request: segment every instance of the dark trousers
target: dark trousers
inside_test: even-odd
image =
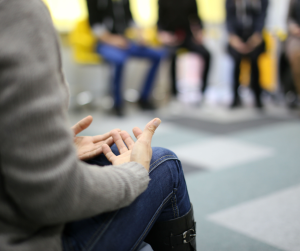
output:
[[[132,42],[131,42],[127,49],[122,49],[103,43],[99,43],[97,47],[97,52],[105,59],[112,64],[115,68],[113,80],[113,84],[114,104],[117,107],[121,107],[123,103],[122,92],[122,80],[124,67],[126,63],[130,57],[136,57],[149,59],[152,63],[152,65],[148,72],[144,81],[143,88],[141,92],[141,100],[148,100],[154,85],[155,77],[159,67],[160,62],[165,56],[165,50],[161,49],[154,49],[149,47],[138,45]]]
[[[170,47],[171,55],[171,74],[172,88],[172,92],[175,96],[178,93],[176,81],[176,74],[177,76],[176,69],[177,53],[176,53],[179,48],[184,48],[199,55],[204,59],[205,65],[203,75],[203,80],[202,87],[200,91],[204,93],[206,89],[208,80],[208,76],[211,62],[211,55],[209,51],[201,44],[197,44],[192,37],[188,37],[181,45],[171,48]]]
[[[239,98],[238,91],[240,84],[239,77],[240,79],[240,65],[243,58],[249,58],[249,59],[251,63],[251,87],[254,93],[255,97],[257,103],[261,101],[260,97],[262,90],[259,83],[260,75],[258,65],[258,59],[260,55],[264,52],[265,52],[265,41],[258,46],[251,52],[248,54],[242,54],[237,51],[232,47],[229,44],[228,49],[229,53],[232,57],[234,61],[234,65],[233,80],[234,80],[233,87],[233,91],[234,101],[232,102],[236,102]]]

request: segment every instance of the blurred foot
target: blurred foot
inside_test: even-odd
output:
[[[123,117],[124,115],[124,109],[120,106],[121,107],[117,106],[114,106],[112,109],[112,113],[117,116],[119,117]]]
[[[258,99],[257,101],[256,99],[255,107],[260,110],[263,110],[264,107],[260,99]]]
[[[291,102],[287,104],[287,105],[290,110],[294,110],[298,108],[298,106],[297,102]]]
[[[140,99],[138,102],[138,104],[142,110],[155,110],[156,108],[153,102],[152,102],[148,100]]]
[[[242,106],[242,104],[240,98],[234,98],[234,99],[230,106],[231,109],[234,109]]]

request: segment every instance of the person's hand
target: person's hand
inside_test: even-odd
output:
[[[253,50],[263,42],[263,38],[262,38],[261,34],[257,33],[255,33],[248,39],[247,43],[248,47],[252,50],[251,51]]]
[[[120,35],[113,35],[111,38],[110,42],[111,44],[112,45],[121,49],[125,49],[128,48],[128,40],[124,37]]]
[[[125,49],[128,48],[128,41],[125,37],[121,35],[117,35],[107,32],[103,34],[99,37],[99,40],[105,43],[121,49]]]
[[[230,45],[236,50],[240,53],[243,54],[248,54],[251,50],[249,48],[238,36],[234,35],[230,35],[229,40]]]
[[[83,119],[73,126],[72,129],[74,133],[74,142],[77,152],[78,159],[85,160],[95,157],[100,154],[102,153],[102,148],[103,144],[106,144],[111,146],[114,142],[110,132],[103,135],[91,136],[76,136],[76,135],[84,130],[89,127],[93,120],[92,116],[87,116],[87,117]],[[114,131],[118,132],[122,131],[120,129],[115,129]]]
[[[201,44],[203,43],[203,33],[201,29],[194,31],[193,34],[194,38],[196,42],[196,43]]]
[[[144,30],[141,28],[136,28],[135,31],[136,36],[135,34],[137,44],[141,45],[141,46],[145,45],[143,46],[147,45],[147,42],[144,35]]]
[[[201,44],[203,43],[203,30],[201,26],[199,24],[195,23],[191,23],[190,27],[195,41],[196,43]]]
[[[117,156],[113,153],[108,145],[103,145],[103,152],[109,161],[114,165],[118,165],[126,163],[133,161],[139,163],[143,165],[147,171],[149,171],[151,158],[152,158],[152,152],[151,143],[152,137],[155,131],[160,124],[161,120],[157,118],[148,123],[143,131],[137,127],[133,128],[133,132],[137,140],[135,143],[129,134],[125,131],[118,133],[115,131],[112,132],[112,136],[119,150],[120,154],[121,155]]]
[[[143,131],[139,128],[137,127],[133,128],[133,132],[137,140],[132,149],[132,151],[130,161],[133,161],[142,164],[148,172],[149,172],[152,155],[151,141],[154,134],[159,125],[160,125],[161,121],[160,119],[156,118],[148,123]]]
[[[293,23],[289,25],[289,30],[291,34],[292,35],[296,37],[300,37],[300,26],[294,23]]]
[[[158,36],[159,41],[164,45],[169,46],[176,46],[180,44],[180,43],[175,35],[170,32],[164,31],[159,31]]]

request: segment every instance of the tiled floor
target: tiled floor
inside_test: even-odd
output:
[[[209,220],[233,230],[244,234],[255,239],[285,250],[295,251],[299,250],[300,244],[300,240],[299,236],[300,230],[300,223],[295,219],[299,219],[300,205],[299,201],[300,195],[300,186],[298,185],[279,192],[241,204],[214,214],[209,216],[208,219]]]
[[[188,109],[177,104],[178,109],[174,112],[174,106],[168,106],[163,108],[156,113],[141,113],[134,107],[127,117],[121,119],[106,115],[97,111],[93,111],[94,121],[92,125],[84,134],[100,134],[117,127],[129,131],[135,126],[143,127],[152,118],[158,116],[163,120],[153,139],[153,146],[159,146],[168,148],[174,151],[182,160],[191,199],[194,204],[198,235],[197,234],[198,250],[213,251],[300,251],[300,153],[300,121],[297,114],[290,113],[281,106],[268,105],[263,113],[259,113],[252,109],[248,108],[232,111],[222,108],[206,106]],[[79,113],[70,112],[70,119],[72,123],[87,115],[87,112]]]

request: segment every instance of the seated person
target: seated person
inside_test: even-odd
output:
[[[258,58],[265,50],[265,43],[263,39],[262,32],[265,25],[265,22],[268,5],[268,0],[226,0],[226,9],[227,15],[226,22],[229,35],[229,44],[228,49],[230,54],[234,60],[234,68],[233,77],[234,81],[233,88],[233,100],[231,105],[232,109],[241,105],[240,96],[239,98],[238,89],[240,85],[239,79],[240,75],[240,64],[243,57],[248,57],[251,61],[251,84],[255,97],[255,104],[257,108],[261,109],[263,106],[261,99],[261,92],[262,92],[259,81],[260,77],[259,78]]]
[[[286,43],[286,47],[285,49],[287,57],[290,63],[292,72],[293,78],[297,92],[298,92],[298,96],[300,96],[300,1],[298,0],[291,0],[290,2],[288,18],[288,29],[289,35]]]
[[[176,75],[176,61],[177,57],[176,52],[178,48],[185,48],[192,52],[199,54],[203,59],[205,63],[202,80],[202,86],[201,90],[203,94],[206,90],[211,58],[210,54],[203,44],[203,35],[202,31],[203,27],[202,21],[199,16],[196,0],[159,0],[159,10],[158,19],[159,39],[161,43],[170,49],[172,59],[171,64],[171,69],[172,91],[175,96],[177,94]]]
[[[138,141],[133,141],[127,132],[116,129],[106,134],[91,137],[75,136],[91,124],[93,118],[89,115],[69,130],[67,120],[68,91],[61,68],[61,57],[55,30],[49,12],[41,0],[5,0],[0,2],[0,134],[0,251],[35,251],[108,250],[112,251],[127,250],[137,250],[144,238],[156,250],[196,250],[195,227],[192,209],[180,161],[173,152],[162,148],[151,148],[151,139],[160,122],[159,118],[149,122],[143,132],[138,128],[132,129]]]
[[[115,67],[113,81],[114,109],[117,115],[123,115],[122,106],[122,80],[124,67],[126,62],[129,57],[135,57],[146,58],[150,60],[152,64],[146,77],[139,101],[140,107],[145,110],[149,109],[151,110],[155,108],[149,99],[154,83],[156,74],[161,60],[164,56],[165,52],[159,49],[153,49],[145,45],[141,35],[141,30],[139,30],[133,20],[130,9],[129,0],[87,0],[87,4],[88,8],[90,25],[95,35],[99,41],[97,48],[97,51],[101,56]],[[139,41],[136,42],[130,41],[124,36],[124,32],[129,27],[136,28],[138,33]]]

